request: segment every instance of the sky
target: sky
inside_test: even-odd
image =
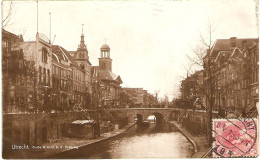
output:
[[[111,48],[110,55],[113,60],[112,73],[120,75],[123,81],[122,87],[142,88],[153,94],[159,90],[159,97],[163,97],[167,94],[170,99],[177,96],[180,83],[187,75],[187,68],[189,61],[186,55],[192,55],[192,49],[200,44],[200,34],[207,38],[207,28],[211,23],[214,28],[213,40],[220,39],[227,39],[234,36],[238,38],[258,38],[258,31],[256,13],[257,13],[255,0],[181,0],[149,1],[145,1],[39,1],[38,6],[39,10],[38,29],[39,33],[43,33],[49,37],[50,33],[50,19],[49,12],[51,12],[51,36],[54,44],[59,45],[69,51],[75,51],[80,41],[80,37],[82,30],[82,24],[89,56],[92,65],[98,65],[98,59],[100,55],[100,46],[106,42]],[[16,34],[22,34],[25,40],[35,40],[35,36],[37,31],[37,5],[36,1],[13,1],[12,15],[9,24],[5,29]],[[6,14],[9,7],[8,2],[3,2],[3,18]]]

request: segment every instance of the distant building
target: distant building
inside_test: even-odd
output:
[[[124,103],[127,103],[129,105],[138,106],[136,105],[143,106],[147,106],[152,104],[152,101],[150,96],[151,96],[148,92],[147,94],[147,90],[143,90],[143,88],[122,88],[122,92],[124,96],[123,100],[127,102]]]

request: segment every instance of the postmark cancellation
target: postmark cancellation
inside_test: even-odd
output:
[[[212,127],[213,141],[212,148],[213,146],[213,157],[224,157],[254,157],[258,156],[258,133],[257,129],[258,123],[257,119],[213,119]]]

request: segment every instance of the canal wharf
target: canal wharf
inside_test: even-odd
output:
[[[184,127],[180,124],[175,121],[170,121],[170,124],[174,125],[174,127],[178,129],[186,138],[190,141],[194,148],[194,155],[193,153],[192,158],[205,158],[204,156],[205,154],[208,150],[210,146],[206,137],[207,136],[200,135],[202,136],[197,136],[193,135]]]
[[[114,138],[125,132],[136,124],[132,123],[131,123],[127,125],[120,129],[105,133],[101,134],[100,137],[93,139],[89,139],[69,138],[63,138],[55,142],[50,143],[46,143],[39,146],[30,146],[30,150],[17,150],[17,154],[9,158],[15,159],[19,158],[20,159],[39,159],[52,158],[66,153],[69,152],[75,151],[83,147],[91,146],[98,143],[103,142],[112,138]]]

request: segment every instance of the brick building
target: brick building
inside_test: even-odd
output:
[[[60,55],[60,57],[64,58],[66,63],[66,67],[62,70],[60,70],[60,71],[56,69],[61,78],[64,77],[64,79],[61,79],[60,84],[62,85],[59,85],[65,89],[68,93],[67,97],[65,92],[63,93],[64,97],[64,101],[68,104],[69,108],[67,109],[71,110],[73,107],[90,108],[91,98],[90,92],[91,90],[90,85],[88,81],[85,81],[86,75],[87,74],[88,76],[88,72],[77,63],[75,59],[71,56],[71,52],[70,52],[59,46],[52,46],[57,49],[55,49],[56,53]],[[62,89],[61,92],[63,92]]]
[[[229,39],[217,39],[211,50],[208,50],[206,55],[204,58],[204,70],[197,72],[183,80],[181,86],[181,90],[182,98],[192,100],[193,104],[198,100],[194,97],[200,98],[202,105],[206,107],[209,106],[210,89],[213,94],[213,110],[224,112],[223,116],[230,112],[234,113],[238,116],[246,112],[252,112],[255,116],[257,115],[256,108],[258,108],[258,85],[259,81],[258,76],[259,69],[258,58],[259,54],[258,45],[258,39],[238,39],[234,36]],[[212,83],[212,88],[210,88],[210,83]]]
[[[27,144],[31,145],[44,143],[54,138],[52,131],[56,131],[52,128],[56,122],[49,120],[47,123],[46,118],[48,119],[51,111],[51,89],[52,85],[51,76],[52,72],[51,67],[52,60],[50,43],[43,34],[36,34],[36,41],[24,42],[21,36],[17,36],[9,32],[2,30],[3,37],[2,41],[3,55],[3,92],[3,135],[4,153],[11,154],[11,145],[15,144],[19,145],[23,144]]]
[[[53,46],[52,47],[52,81],[53,85],[52,94],[52,106],[54,110],[60,111],[67,110],[71,110],[73,107],[72,100],[73,102],[73,92],[72,85],[73,87],[72,71],[72,67],[68,58],[64,52],[62,47],[58,46],[59,45],[55,45]]]
[[[26,82],[33,82],[33,67],[32,65],[30,77],[29,75],[30,69],[26,67],[26,72],[22,72],[20,71],[24,69],[25,65],[24,55],[23,50],[15,50],[14,48],[19,45],[19,44],[24,42],[22,36],[18,36],[3,29],[2,32],[2,81],[3,85],[2,94],[3,112],[5,113],[18,112],[25,111],[25,108],[31,108],[32,110],[32,106],[30,104],[31,100],[27,105],[27,101],[26,97],[24,97],[26,94],[24,88],[27,84]],[[32,98],[33,94],[29,93],[31,98]],[[29,83],[30,88],[32,87],[31,83]],[[28,62],[25,63],[29,64]],[[28,77],[28,81],[27,80]]]
[[[212,49],[213,65],[212,71],[214,80],[214,90],[215,108],[222,109],[228,111],[233,111],[238,113],[236,114],[242,114],[243,110],[252,105],[256,106],[256,101],[254,102],[252,94],[253,91],[251,83],[258,83],[256,76],[255,70],[257,70],[258,66],[256,59],[255,60],[254,55],[257,55],[258,50],[251,51],[250,48],[257,46],[258,40],[256,39],[237,39],[236,37],[232,37],[229,39],[218,39]]]

